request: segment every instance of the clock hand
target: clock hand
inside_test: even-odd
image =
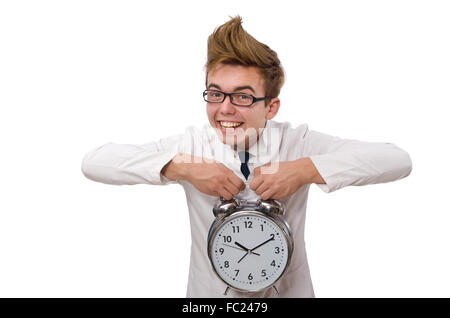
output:
[[[273,240],[274,240],[274,239],[273,235],[271,238],[262,243],[250,250],[247,252],[253,253],[253,249],[254,250]]]
[[[228,244],[222,243],[222,245],[233,248],[245,251],[249,251],[248,250],[243,248],[244,247],[236,247]],[[252,252],[250,253],[258,256],[260,256],[260,254]],[[238,246],[241,244],[237,243],[239,244]]]
[[[250,250],[238,242],[235,241],[234,244],[238,246],[242,249],[248,252]]]
[[[247,252],[240,258],[242,259],[239,259],[237,263],[239,263],[249,254],[253,254],[259,256],[261,255],[257,253],[255,253],[251,250],[248,249],[241,244],[237,242],[233,242],[236,243],[234,244],[240,247]]]
[[[261,255],[257,253],[255,253],[253,252],[238,242],[235,241],[234,244],[238,246],[243,250],[247,251],[247,253],[253,254],[259,256]],[[232,247],[231,245],[230,247]]]
[[[249,251],[248,251],[243,255],[244,256],[240,258],[242,259],[239,259],[237,263],[240,263],[249,253]]]
[[[240,247],[233,246],[228,244],[222,243],[222,245],[236,249],[237,249],[241,250],[246,251],[246,250]]]

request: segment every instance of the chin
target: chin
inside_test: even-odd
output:
[[[232,147],[236,150],[240,149],[245,150],[249,149],[249,147],[254,144],[249,142],[249,136],[245,135],[243,136],[222,136],[221,139],[223,143]]]

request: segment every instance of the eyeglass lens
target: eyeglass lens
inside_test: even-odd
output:
[[[251,95],[240,93],[233,93],[230,95],[232,102],[233,103],[239,105],[246,106],[251,105],[253,102],[253,98]],[[221,92],[217,91],[206,91],[205,98],[208,102],[214,102],[218,103],[223,102],[225,98],[225,94]]]

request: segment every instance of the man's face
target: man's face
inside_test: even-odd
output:
[[[248,107],[237,106],[232,104],[228,95],[222,103],[207,103],[207,113],[209,121],[211,125],[222,139],[223,143],[228,144],[241,149],[246,145],[247,150],[257,139],[261,129],[265,127],[266,120],[272,119],[277,113],[279,106],[279,99],[275,98],[271,100],[269,105],[265,106],[265,101],[259,101]],[[235,65],[220,64],[215,68],[209,72],[207,80],[207,89],[219,90],[226,93],[244,93],[259,97],[265,96],[264,85],[264,79],[256,67],[250,67]],[[231,123],[240,124],[238,128],[226,128],[223,126],[230,126]]]

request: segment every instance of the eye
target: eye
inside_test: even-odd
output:
[[[215,92],[211,92],[208,94],[212,97],[217,97],[221,96],[221,93]]]
[[[207,91],[206,98],[207,100],[212,102],[221,101],[223,98],[223,93],[219,91],[210,90],[212,91]]]
[[[238,94],[234,96],[237,96],[235,97],[242,101],[247,101],[252,99],[253,98],[249,95],[245,94]]]

